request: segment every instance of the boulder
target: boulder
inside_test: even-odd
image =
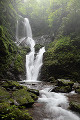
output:
[[[80,113],[80,103],[76,102],[70,102],[70,109],[72,110]]]
[[[57,79],[57,85],[60,86],[70,86],[72,89],[72,87],[74,84],[75,83],[69,80],[61,79]]]
[[[50,91],[52,92],[56,92],[67,93],[71,92],[71,90],[72,90],[70,86],[64,86],[58,87],[58,86],[54,88]]]

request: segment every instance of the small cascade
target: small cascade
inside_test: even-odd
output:
[[[38,100],[38,102],[42,102],[42,103],[46,104],[45,107],[45,113],[48,114],[48,118],[44,118],[43,120],[80,120],[80,118],[75,114],[68,110],[69,105],[67,97],[63,94],[65,93],[61,94],[63,93],[48,92],[50,88],[46,88],[42,90],[40,90],[40,94],[41,96]]]

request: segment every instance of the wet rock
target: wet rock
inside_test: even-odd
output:
[[[74,84],[75,83],[69,80],[62,79],[58,79],[57,81],[57,85],[60,86],[68,86],[69,85],[72,89],[72,87]]]
[[[26,91],[28,91],[37,95],[38,97],[39,95],[39,91],[34,89],[29,89]]]
[[[20,89],[16,91],[14,91],[12,95],[14,99],[17,103],[18,104],[22,106],[27,106],[25,107],[30,106],[34,103],[34,102],[33,98],[32,98],[30,93],[28,92],[26,88],[22,89]]]
[[[72,90],[70,86],[63,86],[59,87],[56,87],[51,90],[51,92],[55,92],[68,93],[72,91],[70,90]]]
[[[72,110],[80,113],[80,103],[76,102],[70,102],[70,109]]]
[[[80,84],[78,83],[74,83],[73,88],[74,89],[76,93],[80,94]]]

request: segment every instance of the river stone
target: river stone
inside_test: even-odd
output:
[[[80,103],[76,102],[70,102],[70,109],[72,110],[80,113]]]
[[[69,85],[72,89],[72,87],[74,84],[75,83],[69,80],[61,79],[57,79],[57,86],[68,86]]]
[[[62,86],[58,87],[58,86],[54,88],[50,91],[52,92],[56,92],[67,93],[71,92],[72,90],[70,86]]]
[[[39,96],[39,91],[34,89],[29,89],[26,91],[28,91],[35,94],[35,95]]]

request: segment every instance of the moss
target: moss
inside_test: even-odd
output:
[[[33,93],[38,96],[39,96],[39,90],[33,89],[28,89],[27,91],[31,92],[29,93]]]
[[[10,80],[11,81],[8,80],[4,80],[6,81],[0,82],[0,85],[8,90],[11,90],[9,89],[14,90],[23,88],[23,86],[21,86],[18,82]]]
[[[75,83],[69,80],[62,79],[58,79],[57,82],[58,82],[57,85],[60,86],[70,86],[72,89],[72,87],[74,84]]]
[[[78,41],[80,41],[80,39],[76,39],[78,38],[71,40],[70,37],[63,37],[59,39],[54,41],[54,42],[51,43],[47,51],[46,52],[45,54],[44,52],[44,59],[43,63],[44,62],[42,70],[42,77],[41,79],[47,80],[51,77],[54,77],[55,79],[62,78],[67,79],[71,79],[77,81],[75,80],[79,81],[80,77],[80,68],[79,70],[80,66],[80,48],[79,50],[80,45]],[[74,44],[75,43],[77,44]]]
[[[23,61],[21,56],[19,55],[18,54],[14,63],[14,69],[19,72],[22,72],[23,70]]]
[[[59,87],[55,87],[52,91],[52,92],[56,92],[67,93],[71,92],[71,90],[72,90],[70,86],[63,86]]]
[[[0,37],[2,37],[3,33],[3,29],[1,25],[0,27]]]
[[[79,94],[80,94],[80,88],[78,88],[74,91]]]
[[[27,107],[31,107],[33,104],[35,99],[36,101],[38,98],[36,94],[34,94],[35,93],[38,92],[37,90],[32,90],[31,88],[31,90],[24,86],[18,85],[20,84],[15,81],[11,81],[13,80],[9,81],[4,79],[3,81],[0,81],[0,87],[1,85],[0,90],[0,120],[32,120],[32,118],[28,112],[29,111],[25,110]],[[35,92],[33,93],[33,92],[33,91]]]
[[[13,97],[17,102],[19,105],[23,105],[27,106],[28,104],[31,105],[35,102],[34,101],[31,96],[29,92],[28,93],[26,89],[21,89],[19,90],[18,90],[14,92],[13,93]]]
[[[70,102],[70,109],[72,110],[80,113],[80,103],[74,102]]]
[[[32,118],[29,114],[27,110],[23,110],[25,111],[21,110],[14,105],[13,106],[9,106],[6,104],[1,104],[1,105],[0,109],[1,107],[0,111],[1,109],[0,114],[0,119],[3,120],[32,120]],[[2,113],[2,114],[1,115],[1,113]]]
[[[0,102],[4,102],[9,100],[10,99],[10,95],[6,90],[5,88],[1,87],[0,88]]]
[[[41,47],[42,49],[43,45],[37,44],[35,46],[35,50],[37,53],[40,49]]]

